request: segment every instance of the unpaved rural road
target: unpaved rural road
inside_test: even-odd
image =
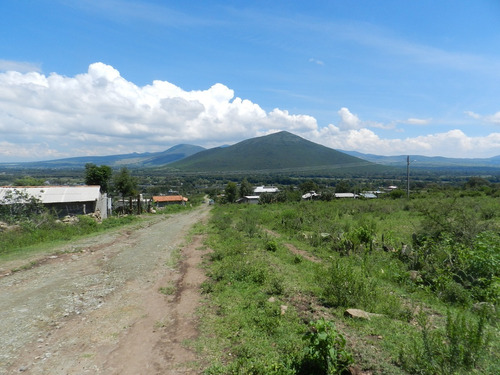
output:
[[[31,269],[10,273],[12,269],[26,264],[28,260],[0,263],[0,374],[134,374],[195,374],[200,372],[195,362],[195,354],[184,345],[185,341],[196,336],[196,309],[200,301],[198,288],[204,277],[198,266],[204,252],[201,239],[197,237],[187,240],[188,231],[197,222],[207,220],[209,207],[203,207],[170,216],[157,215],[140,224],[71,243],[54,249],[42,256],[38,255],[39,265]],[[177,264],[172,255],[180,250],[180,260]]]

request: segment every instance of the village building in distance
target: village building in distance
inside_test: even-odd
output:
[[[5,205],[17,203],[22,203],[31,198],[37,199],[41,204],[59,217],[71,215],[82,215],[93,214],[102,219],[107,218],[111,210],[111,199],[107,197],[107,193],[101,193],[99,185],[84,185],[82,186],[6,186],[0,187],[0,205]]]
[[[153,196],[152,199],[153,202],[157,208],[163,208],[169,205],[177,204],[184,205],[188,202],[188,198],[184,197],[181,195],[161,195],[159,196]]]

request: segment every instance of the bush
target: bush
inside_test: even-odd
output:
[[[335,307],[341,306],[344,307],[367,307],[371,302],[376,291],[375,280],[369,277],[358,267],[353,265],[350,258],[341,258],[332,263],[328,270],[326,275],[320,275],[320,283],[323,284],[323,298],[327,305]]]
[[[485,330],[485,318],[483,314],[477,319],[467,319],[461,312],[454,315],[448,312],[444,330],[430,330],[430,322],[425,312],[421,311],[417,318],[420,329],[420,340],[414,340],[413,345],[400,353],[400,361],[404,369],[410,373],[427,375],[464,373],[477,368],[483,354],[489,346],[489,337]]]
[[[343,374],[353,362],[353,358],[350,352],[346,348],[346,341],[342,334],[337,331],[333,323],[324,319],[320,319],[310,323],[310,331],[305,335],[305,339],[308,343],[304,351],[305,355],[299,366],[298,374],[315,374],[319,375],[326,374]]]
[[[500,297],[496,283],[500,274],[500,235],[490,230],[479,234],[468,243],[461,243],[456,239],[447,234],[441,234],[441,239],[424,241],[415,247],[415,256],[412,262],[414,267],[421,270],[423,281],[428,285],[446,302],[465,304],[471,300],[476,301],[490,301],[496,303]]]
[[[276,241],[272,240],[268,240],[266,244],[266,249],[267,251],[276,252],[278,248]]]

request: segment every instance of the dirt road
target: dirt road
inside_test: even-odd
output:
[[[200,372],[195,365],[195,355],[183,345],[184,341],[196,336],[196,308],[199,302],[198,286],[203,280],[203,274],[197,266],[203,253],[200,238],[196,237],[187,243],[186,236],[193,224],[208,217],[209,208],[205,206],[199,209],[170,216],[158,215],[139,225],[82,240],[54,249],[42,258],[41,264],[31,269],[19,271],[0,278],[0,374],[135,374],[195,374]],[[13,262],[0,264],[0,275],[4,275],[17,265]],[[181,262],[176,265],[175,258],[176,250],[181,250]]]

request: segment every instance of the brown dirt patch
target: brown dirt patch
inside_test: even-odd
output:
[[[316,263],[320,263],[323,261],[322,260],[307,252],[303,250],[298,249],[298,248],[291,244],[285,244],[286,247],[294,254],[302,257],[312,262]]]

